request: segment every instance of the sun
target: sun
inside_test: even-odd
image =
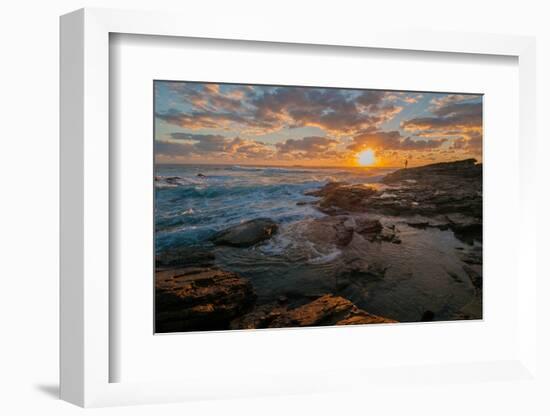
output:
[[[367,149],[357,154],[357,159],[360,166],[369,166],[373,165],[376,161],[376,159],[374,153],[371,149]]]

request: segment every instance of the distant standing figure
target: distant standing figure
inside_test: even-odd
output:
[[[408,166],[408,159],[405,159],[405,170]]]

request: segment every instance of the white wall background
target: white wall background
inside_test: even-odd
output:
[[[306,31],[309,19],[326,21],[327,31],[338,30],[339,25],[371,26],[387,22],[404,27],[425,27],[441,30],[537,35],[538,46],[538,138],[539,240],[539,272],[550,279],[549,266],[543,262],[549,247],[545,236],[549,231],[548,163],[546,156],[550,150],[545,125],[550,114],[550,105],[546,96],[550,91],[550,14],[544,1],[494,1],[462,0],[458,2],[394,0],[385,2],[333,1],[196,1],[144,0],[90,0],[86,1],[52,0],[11,0],[3,3],[0,9],[0,118],[2,125],[0,136],[0,180],[2,184],[0,207],[0,312],[1,326],[0,355],[0,413],[8,415],[41,413],[63,415],[81,413],[81,409],[57,400],[58,364],[58,63],[58,16],[81,7],[104,7],[177,10],[189,14],[189,19],[202,19],[205,25],[214,24],[216,19],[223,18],[239,22],[268,20],[280,22],[282,31],[289,25],[301,25]],[[550,389],[535,391],[528,385],[521,386],[499,383],[480,386],[451,385],[406,389],[393,385],[385,394],[372,397],[367,390],[362,396],[343,394],[270,398],[93,410],[100,415],[149,414],[259,414],[263,415],[298,414],[442,414],[449,415],[480,414],[550,414],[550,405],[545,398]],[[550,331],[540,332],[544,349],[539,358],[547,376],[549,372]],[[550,284],[544,281],[539,287],[541,317],[550,317],[548,297]],[[513,219],[503,227],[514,227]]]

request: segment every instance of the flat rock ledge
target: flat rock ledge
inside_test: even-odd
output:
[[[369,241],[384,241],[400,243],[395,227],[383,226],[381,222],[377,219],[373,219],[366,215],[362,214],[360,215],[348,215],[328,216],[314,219],[305,223],[300,232],[306,238],[308,242],[312,243],[317,247],[324,247],[329,244],[342,248],[347,247],[353,240],[355,232]]]
[[[269,218],[257,218],[228,228],[215,234],[211,240],[214,244],[238,247],[249,247],[272,237],[277,232],[278,228],[277,224]]]
[[[475,159],[467,159],[462,161],[439,163],[415,168],[401,169],[387,175],[382,180],[382,184],[378,189],[365,185],[356,185],[340,182],[332,182],[317,190],[306,193],[306,195],[318,197],[316,205],[321,212],[331,216],[336,216],[365,213],[405,217],[409,218],[418,216],[426,218],[421,221],[408,222],[410,226],[418,228],[436,227],[443,230],[451,229],[459,239],[471,243],[475,240],[482,241],[482,165],[476,163]]]
[[[205,330],[228,329],[230,321],[244,313],[254,304],[256,296],[250,282],[237,274],[211,267],[187,267],[177,269],[157,271],[155,285],[156,332],[180,332],[196,330]]]
[[[296,327],[321,326],[391,323],[396,323],[397,321],[387,318],[371,314],[359,308],[350,301],[342,297],[326,294],[311,302],[296,308],[290,309],[283,305],[261,305],[249,313],[232,321],[230,325],[232,329],[271,328]]]
[[[366,207],[365,203],[368,198],[376,194],[376,191],[373,187],[361,185],[352,185],[340,182],[330,182],[320,189],[306,193],[306,195],[320,197],[318,206],[321,211],[331,215],[335,215],[347,212],[359,212],[364,211]]]

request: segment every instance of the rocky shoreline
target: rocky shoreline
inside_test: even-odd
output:
[[[385,323],[398,322],[390,311],[382,316],[371,313],[365,305],[357,306],[353,299],[359,290],[364,290],[365,284],[384,280],[387,269],[392,267],[392,258],[374,261],[373,250],[388,244],[397,248],[409,244],[402,237],[411,229],[426,233],[431,230],[448,231],[465,244],[455,248],[463,271],[449,271],[447,278],[459,285],[468,285],[472,296],[451,319],[480,319],[482,291],[482,166],[473,159],[398,170],[385,176],[377,186],[330,182],[321,188],[308,192],[304,195],[317,198],[311,204],[325,215],[292,224],[283,232],[295,234],[309,247],[319,253],[337,253],[338,261],[329,290],[318,293],[285,293],[267,300],[259,295],[249,278],[220,266],[216,254],[221,250],[255,250],[282,236],[281,226],[268,218],[257,218],[225,229],[212,236],[207,244],[200,247],[185,247],[169,250],[157,255],[155,286],[156,332],[178,332],[198,330],[215,330]],[[438,313],[427,309],[419,311],[416,321],[439,320]]]

